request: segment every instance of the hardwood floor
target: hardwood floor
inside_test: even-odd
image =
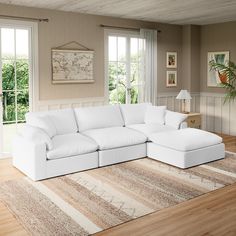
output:
[[[224,144],[225,142],[225,147],[227,151],[233,152],[236,153],[236,138],[235,136],[231,136],[222,134],[217,134],[220,135],[223,139]]]
[[[202,235],[206,236],[215,235],[224,235],[231,236],[236,235],[236,184],[233,184],[185,202],[184,202],[173,207],[167,208],[162,210],[123,224],[109,229],[96,234],[96,236],[123,236],[130,235],[141,236],[147,235],[151,236],[166,235],[189,235]],[[29,235],[23,227],[11,213],[5,205],[0,201],[0,236],[11,235]],[[20,178],[25,175],[21,173],[11,165],[11,158],[0,160],[0,182]],[[231,152],[236,152],[236,137],[220,134],[223,138],[227,150]]]
[[[24,176],[23,174],[11,165],[11,158],[5,158],[7,159],[3,159],[1,160],[0,158],[0,184],[3,181],[11,180],[20,178],[20,177]]]
[[[156,212],[121,225],[96,234],[96,236],[121,236],[125,235],[146,236],[154,236],[164,235],[179,236],[188,235],[186,236],[214,235],[225,236],[236,235],[236,184],[217,190],[188,201],[184,202],[173,207],[164,209],[158,212]]]
[[[4,204],[0,202],[0,235],[3,236],[3,235],[6,236],[10,235],[13,236],[19,236],[28,235],[28,233],[27,232],[11,213],[5,205],[2,205]]]
[[[27,232],[17,220],[14,216],[2,202],[0,200],[0,236],[6,235],[7,236],[9,235],[16,236],[28,235]],[[4,159],[0,160],[0,184],[2,183],[1,182],[20,178],[24,175],[11,165],[11,158],[6,158],[8,159]]]

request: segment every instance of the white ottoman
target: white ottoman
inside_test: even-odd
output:
[[[152,134],[149,138],[152,142],[149,142],[147,146],[147,156],[156,160],[176,166],[182,168],[186,168],[213,161],[224,158],[225,156],[225,147],[222,142],[222,138],[217,135],[202,130],[190,128],[185,128],[187,129],[183,129],[172,131]]]

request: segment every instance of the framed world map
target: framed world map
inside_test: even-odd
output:
[[[94,82],[93,73],[93,67],[94,51],[88,50],[83,50],[61,49],[52,49],[52,83],[56,84],[65,83],[92,83]]]

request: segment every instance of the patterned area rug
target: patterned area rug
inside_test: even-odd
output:
[[[161,209],[172,206],[195,197],[236,182],[236,156],[229,153],[225,159],[185,170],[180,169],[146,158],[106,167],[73,174],[61,177],[54,178],[38,182],[34,182],[25,177],[18,180],[4,182],[0,187],[0,198],[3,202],[19,220],[24,227],[33,235],[88,235],[108,228]]]

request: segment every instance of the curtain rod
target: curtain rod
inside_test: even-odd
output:
[[[38,18],[24,17],[17,16],[5,15],[0,15],[0,18],[7,18],[16,19],[20,20],[18,19],[25,20],[35,21],[42,22],[49,22],[49,19],[45,18]]]
[[[133,28],[129,27],[131,28],[127,27],[114,26],[108,25],[100,24],[100,27],[105,28],[121,29],[125,30],[140,31],[140,28]],[[158,33],[161,33],[161,30],[157,30]]]

